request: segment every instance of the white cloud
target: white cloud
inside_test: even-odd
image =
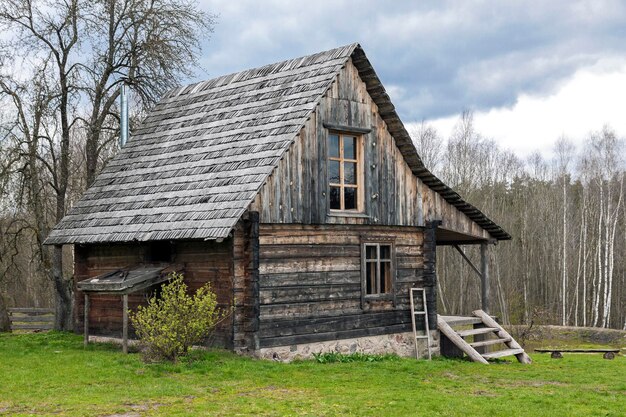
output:
[[[527,155],[537,149],[546,155],[550,152],[555,141],[562,136],[567,137],[580,146],[591,131],[598,131],[606,124],[613,128],[619,136],[626,136],[626,60],[602,60],[595,65],[577,71],[552,94],[547,96],[521,94],[512,107],[493,108],[487,111],[474,112],[475,124],[478,131],[485,136],[495,139],[501,146],[512,150],[521,155]],[[429,121],[447,138],[459,116],[453,116]]]

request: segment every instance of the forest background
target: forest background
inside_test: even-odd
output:
[[[157,0],[149,3],[136,0],[48,0],[46,9],[37,8],[28,0],[5,0],[0,7],[0,27],[15,36],[0,39],[0,326],[6,306],[57,307],[55,328],[71,329],[72,249],[41,245],[48,233],[86,189],[105,164],[118,151],[119,121],[118,97],[120,84],[126,84],[131,92],[131,131],[160,96],[190,74],[197,64],[200,41],[212,32],[215,16],[199,10],[192,0]],[[608,125],[588,134],[585,144],[577,148],[565,136],[558,139],[550,157],[537,152],[523,158],[502,147],[476,130],[471,111],[464,112],[447,138],[426,122],[409,131],[427,167],[511,234],[513,240],[502,242],[490,251],[492,310],[505,323],[534,323],[626,328],[626,223],[624,142]],[[480,279],[453,248],[438,248],[438,290],[440,311],[449,314],[466,314],[480,305]],[[464,248],[469,258],[479,260],[478,248]]]

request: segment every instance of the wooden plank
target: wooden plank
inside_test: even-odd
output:
[[[29,316],[25,316],[12,315],[9,320],[14,323],[38,322],[42,323],[43,322],[54,322],[55,318],[53,315],[43,315]]]
[[[605,353],[609,352],[614,353],[620,353],[621,350],[619,348],[615,349],[605,348],[591,348],[587,349],[579,348],[537,348],[533,351],[543,353],[561,352],[572,353]]]
[[[360,284],[352,284],[334,285],[336,284],[312,286],[306,285],[283,287],[261,288],[259,295],[260,303],[265,305],[272,304],[335,300],[355,299],[361,297],[361,285]]]
[[[376,327],[343,331],[312,334],[288,336],[284,337],[276,337],[261,339],[260,344],[261,348],[267,347],[284,346],[333,340],[339,340],[343,339],[363,337],[406,332],[410,330],[410,323],[397,325],[381,327]]]
[[[53,329],[54,325],[53,323],[45,323],[37,324],[27,323],[29,324],[12,323],[10,327],[11,327],[12,330],[49,330]]]
[[[437,318],[437,324],[440,331],[442,333],[453,343],[462,351],[470,357],[473,361],[485,364],[488,364],[487,360],[484,358],[473,348],[460,336],[438,315]]]
[[[11,314],[15,313],[34,314],[54,314],[55,310],[51,308],[7,308],[7,311]]]
[[[473,348],[480,347],[494,345],[496,344],[510,342],[510,339],[506,339],[506,338],[502,339],[498,338],[499,339],[494,339],[481,341],[470,343],[469,342],[470,346],[475,347]]]
[[[504,357],[509,356],[516,356],[524,353],[524,349],[518,348],[520,349],[509,349],[498,351],[483,354],[482,356],[486,359],[492,359]]]
[[[482,320],[476,317],[453,316],[441,316],[443,320],[445,320],[448,325],[453,326],[460,326],[477,324],[482,323]]]
[[[529,364],[533,362],[530,357],[524,352],[522,348],[508,332],[504,329],[490,316],[485,312],[481,310],[477,310],[472,313],[481,319],[485,325],[499,328],[497,333],[498,337],[502,339],[507,338],[511,339],[510,342],[507,342],[507,346],[512,349],[522,349],[522,352],[516,354],[518,361],[525,364]]]
[[[463,330],[457,331],[457,334],[461,337],[465,337],[477,335],[487,334],[492,333],[498,331],[498,327],[485,327],[483,328],[471,329],[467,330]]]
[[[300,319],[292,319],[262,320],[260,326],[259,334],[261,338],[290,336],[295,335],[324,333],[360,329],[374,327],[392,326],[402,324],[406,324],[410,322],[410,316],[407,311],[389,311],[385,312],[379,312],[363,313],[348,315],[342,315],[327,317],[315,317]]]
[[[362,281],[360,271],[346,271],[330,272],[317,271],[313,272],[302,272],[278,274],[263,274],[259,276],[260,289],[267,289],[277,287],[300,285],[309,285],[313,286],[317,285],[334,284],[358,284]]]
[[[334,316],[348,314],[356,314],[361,312],[361,308],[360,299],[349,299],[345,300],[326,300],[310,302],[306,302],[283,304],[269,304],[260,306],[261,316],[261,320],[283,318],[309,318],[313,316],[321,317],[324,316]]]

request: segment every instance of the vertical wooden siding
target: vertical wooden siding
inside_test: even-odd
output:
[[[260,223],[341,224],[363,224],[409,226],[425,226],[427,221],[442,220],[442,227],[482,238],[489,239],[489,234],[465,215],[447,202],[437,193],[424,184],[413,174],[389,132],[354,65],[349,61],[322,100],[266,183],[249,209],[260,212]],[[370,129],[370,133],[363,135],[364,151],[363,165],[365,182],[362,186],[365,216],[357,217],[330,216],[328,207],[327,133],[324,123]]]
[[[260,224],[259,277],[260,325],[258,335],[261,347],[267,347],[408,331],[411,329],[408,300],[408,290],[411,286],[427,284],[425,278],[423,244],[423,228],[411,227],[325,225],[327,226]],[[394,287],[395,301],[366,301],[362,306],[361,269],[361,238],[394,238],[396,267]]]
[[[232,305],[233,243],[230,239],[221,243],[197,241],[176,241],[175,246],[175,255],[174,262],[184,264],[185,281],[191,290],[195,290],[208,282],[218,297],[218,302],[222,308],[228,308]],[[75,245],[75,282],[126,267],[138,264],[144,260],[145,247],[140,244],[113,244],[109,245]],[[122,308],[121,295],[94,295],[90,299],[90,310],[89,321],[91,334],[120,337],[122,328]],[[232,346],[232,316],[221,323],[214,336],[214,344],[221,346]],[[81,332],[83,324],[83,292],[75,290],[75,330]],[[146,303],[149,292],[141,292],[129,295],[129,309],[134,310],[138,306]]]

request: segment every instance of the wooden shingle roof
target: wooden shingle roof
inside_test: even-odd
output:
[[[511,238],[503,230],[472,206],[466,203],[425,168],[380,81],[359,45],[352,44],[343,47],[217,78],[172,90],[156,105],[122,150],[110,161],[83,196],[47,237],[46,244],[225,238],[245,211],[345,64],[352,59],[411,169],[430,186],[498,239]]]

